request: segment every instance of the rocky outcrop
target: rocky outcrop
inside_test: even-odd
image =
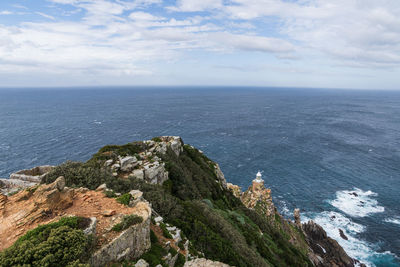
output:
[[[271,190],[264,187],[264,181],[258,182],[257,180],[253,180],[252,184],[241,196],[241,200],[245,206],[267,216],[273,215],[275,211],[275,207],[272,201]]]
[[[327,236],[325,230],[319,225],[315,223],[312,220],[308,222],[303,224],[302,227],[304,233],[306,237],[306,240],[309,245],[311,250],[309,254],[309,257],[313,262],[316,266],[321,267],[328,266],[351,267],[355,265],[355,260],[349,257],[342,247],[338,243],[337,241]]]
[[[107,188],[103,186],[97,191],[92,191],[85,188],[78,188],[74,189],[66,187],[64,178],[60,177],[54,182],[47,185],[39,185],[23,190],[12,196],[5,196],[0,194],[0,251],[12,245],[17,239],[28,231],[35,228],[40,224],[45,224],[57,221],[63,216],[76,216],[90,218],[90,222],[84,232],[86,234],[95,234],[97,251],[92,255],[91,262],[92,266],[103,266],[107,263],[124,259],[137,258],[150,247],[150,227],[151,207],[142,197],[142,192],[135,190],[131,190],[132,200],[136,203],[131,207],[118,203],[115,199],[106,197],[104,193]],[[132,214],[139,216],[143,219],[141,223],[131,226],[121,233],[111,230],[114,225],[122,221],[123,217]]]
[[[11,174],[9,179],[0,179],[0,193],[5,194],[15,193],[16,191],[30,187],[31,187],[41,182],[42,178],[50,171],[54,168],[54,166],[44,165],[45,166],[40,166],[29,169],[19,171]]]
[[[147,210],[148,211],[140,213],[143,219],[143,222],[139,224],[130,227],[124,231],[110,242],[102,247],[92,255],[90,262],[91,266],[105,266],[107,263],[131,259],[139,257],[151,247],[150,236],[150,227],[151,209],[149,206]]]
[[[103,162],[104,167],[111,169],[113,176],[124,178],[132,177],[143,180],[152,184],[163,184],[168,178],[168,173],[165,168],[165,165],[159,156],[167,153],[169,147],[178,157],[183,150],[183,142],[180,137],[174,136],[163,136],[142,142],[143,151],[134,155],[125,155],[124,157],[120,156],[116,159],[109,159]],[[221,183],[226,186],[226,181],[218,166],[216,169],[216,174]]]
[[[197,259],[189,261],[185,263],[184,267],[229,267],[231,266],[217,261],[207,260],[209,259],[199,258],[201,259]]]
[[[294,216],[295,224],[296,226],[301,228],[301,222],[300,213],[300,209],[296,208],[294,211]]]
[[[230,190],[235,197],[240,199],[242,194],[241,188],[238,186],[231,183],[227,183],[227,189]]]
[[[227,188],[227,183],[223,173],[220,168],[218,164],[216,163],[215,162],[214,168],[214,172],[217,177],[218,180],[217,181],[225,188]]]
[[[10,179],[12,179],[26,181],[37,183],[40,183],[43,177],[50,171],[54,168],[54,166],[44,165],[46,166],[41,166],[35,167],[31,169],[23,170],[17,172],[10,175]]]

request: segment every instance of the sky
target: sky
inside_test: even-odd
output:
[[[0,87],[104,86],[175,85],[186,85],[294,87],[381,89],[400,89],[400,0],[182,0],[0,0]]]

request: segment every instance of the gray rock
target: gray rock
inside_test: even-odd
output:
[[[145,260],[141,259],[135,264],[135,267],[149,267],[149,265]]]
[[[163,222],[163,218],[161,216],[157,216],[159,217],[154,218],[155,223],[159,223]]]
[[[108,263],[116,261],[133,259],[138,258],[151,247],[150,236],[150,226],[151,210],[149,206],[149,214],[147,218],[144,218],[143,222],[139,224],[133,225],[124,231],[109,243],[105,245],[95,252],[93,254],[90,260],[90,265],[95,267],[100,266],[106,266]]]
[[[144,178],[144,171],[141,169],[136,169],[135,171],[134,169],[130,176],[132,176],[138,179],[139,179],[143,180]]]
[[[218,164],[216,163],[215,162],[214,171],[218,179],[218,182],[225,188],[227,188],[227,183],[223,173],[222,172]]]
[[[13,179],[27,181],[31,182],[40,183],[43,177],[54,168],[54,166],[46,165],[42,166],[40,166],[29,169],[19,171],[10,175],[10,179]]]
[[[295,210],[294,208],[294,214],[295,224],[299,227],[301,227],[301,224],[300,211],[297,207]]]
[[[91,221],[88,227],[85,229],[83,231],[85,235],[95,234],[96,232],[97,221],[96,217],[90,217]]]
[[[132,156],[126,156],[128,157],[121,158],[120,161],[121,167],[121,171],[127,172],[132,170],[137,164],[137,158]]]
[[[104,166],[106,166],[107,167],[112,165],[113,161],[113,159],[108,159],[110,160],[105,161]]]
[[[107,188],[106,184],[101,184],[100,186],[96,188],[96,191],[106,191],[107,189]]]
[[[56,186],[59,191],[62,191],[64,188],[66,184],[65,179],[63,176],[61,176],[57,178],[55,182]]]
[[[146,166],[145,167],[144,174],[146,182],[153,184],[161,184],[168,179],[168,173],[165,169],[164,165],[157,165],[159,166],[152,165],[148,165]]]

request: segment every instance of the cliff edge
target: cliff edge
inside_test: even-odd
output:
[[[3,194],[0,194],[0,266],[29,264],[33,266],[101,266],[113,264],[117,266],[168,266],[172,267],[193,266],[353,266],[355,263],[336,242],[328,237],[321,227],[312,222],[301,225],[298,212],[294,223],[280,216],[273,203],[270,189],[266,188],[259,174],[245,193],[237,186],[227,183],[219,166],[197,149],[184,143],[179,136],[163,136],[144,141],[134,142],[123,145],[109,145],[102,148],[86,162],[67,162],[60,165],[28,170],[17,173],[12,182],[3,180],[1,184]],[[53,240],[58,240],[56,247]]]

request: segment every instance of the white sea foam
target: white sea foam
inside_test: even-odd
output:
[[[370,215],[376,213],[384,212],[384,207],[378,205],[378,201],[373,198],[378,195],[370,190],[364,191],[355,187],[354,190],[345,190],[336,192],[336,199],[330,202],[330,204],[344,212],[349,215],[353,217],[365,217]]]
[[[303,221],[308,221],[310,218],[323,227],[326,232],[328,236],[338,241],[338,242],[344,249],[350,257],[357,259],[364,263],[368,266],[376,266],[371,262],[370,257],[376,254],[374,245],[370,244],[367,242],[356,238],[356,235],[365,231],[365,226],[354,222],[350,219],[343,215],[337,212],[329,211],[331,212],[326,211],[314,215],[312,214],[304,216]],[[339,229],[341,229],[348,239],[348,240],[343,239],[340,235]]]
[[[395,217],[393,218],[386,218],[384,221],[386,222],[395,224],[400,225],[400,217]]]

